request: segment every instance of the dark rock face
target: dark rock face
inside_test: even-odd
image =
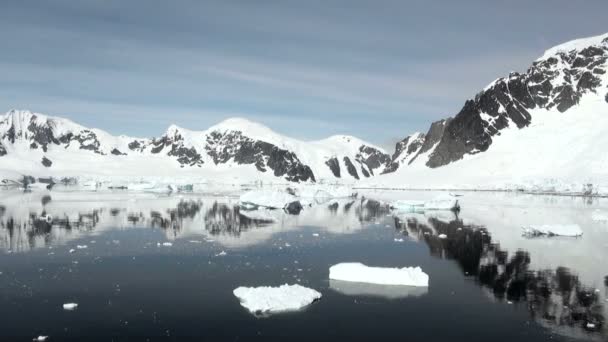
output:
[[[605,100],[608,104],[608,92],[605,97]],[[0,157],[2,154],[2,148],[0,145]]]
[[[0,157],[6,155],[7,153],[6,149],[2,143],[0,143]]]
[[[409,136],[402,140],[396,143],[395,150],[391,158],[391,162],[384,171],[383,174],[394,172],[398,169],[400,165],[399,161],[407,159],[411,155],[418,152],[424,143],[425,139],[425,134],[415,134]]]
[[[46,167],[50,167],[52,165],[52,161],[47,158],[48,157],[43,157],[41,163]]]
[[[182,167],[186,165],[193,166],[200,166],[204,164],[203,157],[198,153],[194,147],[186,147],[182,135],[176,132],[171,136],[166,135],[160,138],[153,140],[151,144],[151,153],[156,154],[166,150],[166,155],[175,157]],[[129,144],[129,147],[133,146],[134,149],[140,148],[141,144],[136,141]]]
[[[303,208],[302,204],[298,201],[294,201],[294,202],[289,203],[284,209],[287,213],[293,215],[297,215],[301,212]]]
[[[440,140],[444,134],[445,128],[451,123],[452,119],[450,118],[443,120],[437,121],[431,124],[431,126],[429,130],[425,136],[424,141],[419,149],[417,154],[410,160],[410,164],[414,162],[419,155],[427,152],[437,144],[438,144]]]
[[[134,140],[128,144],[128,148],[131,150],[135,151],[136,150],[141,150],[143,143],[142,143],[138,141]]]
[[[230,159],[239,164],[254,164],[259,171],[265,172],[270,168],[276,177],[284,177],[289,181],[298,182],[315,181],[314,175],[309,166],[303,164],[293,152],[282,149],[272,144],[263,141],[255,140],[245,136],[239,131],[231,131],[229,132],[211,132],[207,138],[206,152],[213,160],[215,164],[227,163]]]
[[[348,157],[344,157],[344,162],[347,168],[348,173],[356,179],[359,180],[359,176],[356,169],[354,165]]]
[[[535,61],[525,74],[511,73],[507,78],[500,78],[473,99],[467,101],[459,113],[451,120],[445,123],[445,128],[440,137],[431,136],[432,126],[423,147],[419,153],[423,153],[439,142],[426,163],[431,168],[442,166],[460,159],[466,154],[473,154],[486,151],[492,143],[492,137],[499,134],[501,130],[511,125],[521,129],[529,125],[531,120],[530,110],[537,108],[556,109],[563,114],[577,104],[585,93],[595,93],[601,84],[600,75],[606,72],[606,62],[608,58],[608,45],[605,41],[603,46],[592,46],[579,51],[561,52],[552,57]]]
[[[334,157],[326,161],[326,164],[330,169],[334,175],[335,177],[340,178],[341,176],[341,172],[339,162],[336,157]],[[607,94],[607,98],[608,100],[608,96]]]
[[[121,151],[116,148],[114,148],[113,150],[112,148],[111,154],[114,155],[127,155],[126,153],[122,153]]]
[[[361,164],[366,166],[368,170],[363,167],[361,169],[363,174],[367,177],[369,177],[370,172],[373,176],[373,171],[384,166],[387,167],[391,162],[391,156],[373,147],[363,145],[359,147],[359,152],[356,156],[356,161]]]

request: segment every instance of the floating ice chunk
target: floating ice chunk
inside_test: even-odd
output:
[[[389,299],[393,299],[422,296],[428,292],[428,287],[394,285],[373,284],[347,281],[334,280],[330,279],[330,288],[333,290],[348,296],[365,296],[380,297]]]
[[[278,287],[258,287],[254,288],[246,287],[239,287],[233,291],[234,295],[240,300],[242,306],[249,310],[252,313],[275,313],[289,311],[296,311],[310,304],[321,297],[321,293],[313,289],[307,288],[297,284],[293,285],[284,284]]]
[[[583,233],[581,227],[575,224],[569,225],[533,225],[522,227],[522,235],[526,237],[532,237],[547,236],[549,237],[556,236],[575,237],[582,236]]]
[[[85,249],[89,247],[86,245],[77,245],[76,248],[79,249]]]
[[[319,237],[319,235],[320,234],[316,233],[311,234],[314,236],[312,237]]]
[[[69,253],[73,253],[77,250],[74,249],[71,249],[70,248]]]
[[[170,247],[174,245],[170,242],[164,242],[163,241],[162,246],[169,247]]]
[[[271,209],[282,209],[291,203],[298,201],[297,197],[286,192],[275,190],[271,191],[250,191],[240,196],[239,202],[241,206],[248,208],[263,207]]]
[[[446,239],[447,237],[447,235],[445,234],[440,234],[437,236],[441,239]]]
[[[76,303],[65,303],[67,304],[63,304],[63,309],[66,310],[71,311],[77,308],[78,306],[78,304]]]
[[[429,276],[419,267],[389,268],[377,267],[370,267],[360,263],[341,263],[330,267],[329,272],[329,278],[335,280],[376,284],[389,285],[424,286],[428,286]]]
[[[402,242],[405,240],[402,238],[394,238],[394,241],[397,242]]]
[[[595,210],[592,214],[591,218],[592,218],[593,221],[600,222],[608,222],[608,212],[604,212],[599,210]]]
[[[33,341],[38,342],[43,342],[47,340],[48,338],[48,336],[41,335],[33,339]]]
[[[221,256],[225,256],[228,254],[223,250],[214,256],[217,256],[215,257]]]

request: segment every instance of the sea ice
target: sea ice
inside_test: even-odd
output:
[[[321,297],[321,293],[313,289],[307,288],[297,284],[293,285],[284,284],[278,287],[270,287],[266,286],[253,288],[249,287],[239,287],[233,291],[234,295],[240,300],[242,306],[249,310],[252,313],[273,313],[298,310],[310,304]]]
[[[522,227],[522,235],[526,237],[530,237],[549,236],[547,237],[556,236],[575,237],[582,236],[583,233],[581,227],[575,224],[568,225],[533,225]]]
[[[329,278],[335,280],[366,283],[388,285],[424,286],[428,286],[429,276],[419,267],[389,268],[377,267],[370,267],[360,263],[341,263],[330,267],[329,272]]]

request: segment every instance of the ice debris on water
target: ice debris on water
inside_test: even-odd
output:
[[[313,289],[307,288],[297,284],[293,285],[284,284],[278,287],[271,287],[267,286],[259,287],[239,287],[233,291],[234,295],[240,300],[241,305],[254,314],[258,313],[265,314],[299,310],[304,307],[321,298],[321,293]]]
[[[48,338],[48,336],[42,335],[39,336],[33,339],[33,341],[38,342],[43,342],[47,340]]]
[[[78,305],[77,303],[65,303],[67,304],[63,304],[63,309],[66,310],[70,311],[75,309],[79,306]]]

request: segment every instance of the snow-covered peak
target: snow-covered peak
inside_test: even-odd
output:
[[[385,153],[385,150],[382,148],[369,143],[356,137],[348,135],[334,135],[316,142],[319,144],[331,146],[338,146],[342,147],[349,146],[359,149],[361,146],[365,146],[373,148],[381,152]]]
[[[564,53],[569,52],[575,50],[581,50],[593,46],[608,46],[608,33],[597,36],[579,39],[573,40],[556,46],[546,50],[542,57],[537,60],[539,61],[544,60],[556,55],[560,53]]]

